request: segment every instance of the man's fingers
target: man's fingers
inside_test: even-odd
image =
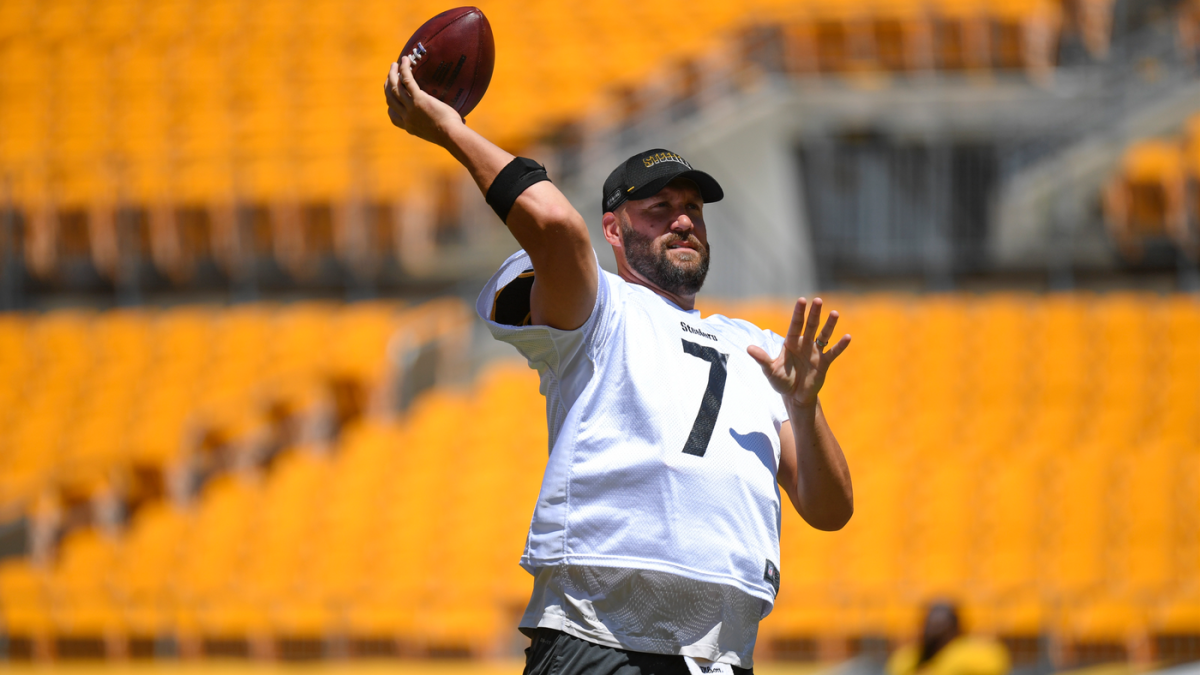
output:
[[[394,63],[390,66],[388,79],[385,85],[385,95],[389,104],[397,106],[405,109],[409,108],[405,96],[400,95],[401,90],[399,76],[399,67],[397,63]]]
[[[765,369],[773,365],[773,360],[765,350],[756,345],[752,345],[747,348],[748,354]]]
[[[400,81],[403,86],[404,92],[414,99],[421,90],[417,84],[412,73],[411,63],[409,58],[406,56],[400,60],[399,67]]]
[[[820,322],[820,317],[822,302],[821,298],[815,298],[811,304],[807,321],[805,325],[803,339],[810,342],[816,338]]]
[[[393,84],[391,92],[393,97],[406,111],[412,109],[415,105],[413,97],[403,83],[402,78],[402,74],[399,66],[397,63],[395,77],[394,81],[390,80]]]
[[[385,95],[389,108],[395,108],[404,110],[408,110],[409,104],[405,102],[404,97],[398,97],[388,83],[385,87]]]
[[[389,106],[388,113],[389,118],[394,125],[400,128],[407,130],[405,117],[402,109],[395,106]]]
[[[797,300],[787,334],[786,339],[786,344],[796,348],[799,344],[804,324],[805,311],[807,304],[806,298],[802,297]]]
[[[822,344],[828,345],[833,333],[839,317],[839,314],[835,311],[831,311],[825,324],[821,331],[819,339]]]
[[[851,336],[846,333],[825,355],[827,364],[832,363],[849,345],[851,341]]]

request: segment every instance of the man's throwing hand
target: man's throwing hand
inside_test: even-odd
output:
[[[421,139],[443,146],[449,128],[456,124],[463,124],[462,118],[454,108],[421,90],[414,78],[409,57],[405,56],[398,62],[391,65],[384,92],[388,103],[388,115],[394,125]]]
[[[819,325],[822,302],[820,298],[814,299],[806,320],[805,316],[807,304],[805,297],[797,301],[783,348],[775,359],[771,359],[765,350],[757,346],[750,346],[747,351],[760,365],[774,389],[793,404],[804,407],[816,406],[818,394],[823,385],[829,366],[849,345],[852,336],[846,334],[826,352],[825,348],[831,338],[838,319],[838,313],[832,310],[818,337],[817,330]]]

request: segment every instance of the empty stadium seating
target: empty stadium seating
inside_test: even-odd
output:
[[[366,252],[387,250],[399,216],[380,231],[362,227],[356,208],[399,214],[391,205],[428,198],[450,176],[462,178],[449,154],[394,129],[385,117],[379,89],[386,65],[412,29],[444,7],[428,2],[355,4],[353,10],[334,2],[123,2],[112,7],[70,0],[36,3],[6,2],[0,61],[0,206],[21,212],[28,269],[38,277],[55,281],[71,256],[89,259],[105,279],[121,275],[120,251],[133,250],[178,285],[190,280],[195,256],[211,256],[233,276],[241,274],[247,247],[274,257],[298,280],[310,278],[318,257],[338,255],[363,272]],[[683,64],[706,69],[741,69],[734,35],[749,26],[782,26],[786,69],[799,74],[1025,72],[1043,80],[1054,66],[1057,40],[1064,20],[1060,0],[830,0],[594,4],[483,2],[498,41],[498,60],[489,92],[470,124],[507,147],[520,148],[607,109],[604,104]],[[1107,16],[1111,0],[1087,0],[1079,17]],[[347,244],[365,238],[374,246]]]
[[[5,632],[23,637],[48,635],[103,636],[115,633],[144,639],[170,633],[181,638],[243,640],[263,633],[311,639],[346,633],[388,641],[477,646],[491,643],[525,600],[526,574],[511,563],[519,553],[528,516],[525,502],[504,495],[535,492],[546,450],[545,426],[528,423],[544,406],[526,372],[495,370],[478,384],[478,395],[437,394],[423,399],[404,428],[363,421],[346,432],[335,455],[312,448],[295,448],[277,459],[267,479],[229,474],[209,482],[193,509],[160,502],[139,511],[124,536],[113,538],[93,527],[73,532],[62,545],[58,563],[48,572],[27,563],[5,563],[0,574]],[[463,420],[478,422],[464,431]]]
[[[873,72],[893,73],[1026,72],[1042,80],[1055,65],[1056,38],[1063,22],[1060,3],[1049,0],[997,0],[986,2],[895,0],[876,0],[869,2],[847,3],[816,1],[797,3],[779,17],[785,27],[788,70],[801,73],[846,74]]]
[[[1200,580],[1195,571],[1200,427],[1200,303],[1188,296],[999,294],[982,296],[848,296],[829,299],[855,343],[835,366],[822,401],[853,469],[857,513],[840,533],[816,532],[784,508],[782,588],[775,611],[762,625],[762,650],[815,639],[831,655],[852,653],[858,638],[875,636],[896,642],[913,637],[922,602],[945,596],[963,602],[969,628],[1023,641],[1048,633],[1078,653],[1131,654],[1130,648],[1200,634]],[[363,417],[345,427],[330,448],[296,441],[261,471],[219,473],[191,503],[161,495],[146,500],[128,523],[73,528],[52,564],[13,559],[0,564],[0,612],[7,635],[39,646],[30,653],[69,655],[70,646],[90,639],[112,656],[168,635],[184,654],[284,656],[305,644],[319,655],[330,638],[346,636],[351,654],[492,653],[504,649],[528,593],[529,577],[516,564],[547,451],[544,411],[535,373],[517,364],[490,367],[468,390],[440,389],[424,395],[400,421]],[[288,309],[188,310],[5,316],[1,326],[6,400],[44,401],[42,409],[4,406],[23,432],[4,439],[6,501],[37,492],[69,475],[128,460],[129,447],[77,451],[66,439],[83,436],[56,409],[80,419],[102,399],[133,421],[145,417],[133,392],[184,387],[182,401],[219,410],[237,428],[236,402],[270,383],[303,397],[303,373],[322,368],[370,374],[394,330],[436,331],[436,306],[420,319],[382,304],[341,310],[313,303]],[[790,312],[786,304],[765,301],[704,307],[784,332]],[[210,395],[191,385],[226,380],[230,386]],[[319,349],[334,333],[348,337],[335,353]],[[270,343],[274,358],[246,346]],[[42,373],[45,355],[63,355]],[[178,365],[188,353],[200,366]]]
[[[459,329],[465,314],[459,304],[440,301],[405,310],[395,303],[364,303],[339,307],[314,301],[282,306],[258,304],[229,309],[189,305],[160,311],[147,309],[100,312],[65,310],[42,315],[8,314],[0,318],[0,338],[4,343],[0,378],[5,420],[0,440],[0,512],[10,515],[26,508],[48,487],[84,501],[119,486],[133,501],[160,496],[170,473],[190,464],[212,462],[203,455],[215,445],[240,444],[242,454],[260,453],[272,426],[294,419],[328,420],[335,425],[348,415],[346,405],[379,406],[381,401],[337,401],[341,381],[375,397],[387,395],[389,341],[401,335],[411,349]],[[294,440],[315,439],[328,433],[300,428],[284,435]],[[140,478],[147,474],[158,476],[148,484]],[[233,464],[248,458],[226,458]]]
[[[396,368],[429,341],[445,341],[441,368],[471,368],[453,355],[463,339],[465,308],[455,300],[409,305],[312,301],[0,313],[0,524],[28,521],[32,555],[0,561],[0,642],[9,657],[245,656],[484,654],[508,651],[531,582],[516,564],[547,452],[543,405],[534,373],[512,363],[486,368],[470,386],[437,388],[395,417],[413,393]],[[806,656],[845,657],[872,640],[891,644],[914,637],[922,602],[938,596],[960,600],[969,628],[1026,644],[1051,635],[1063,666],[1089,652],[1168,660],[1200,643],[1200,310],[1194,296],[1059,294],[862,295],[832,299],[855,342],[830,381],[822,401],[852,464],[856,517],[841,533],[816,532],[785,507],[781,594],[759,642],[764,656],[803,644]],[[15,254],[42,289],[86,275],[122,286],[141,260],[170,285],[186,287],[214,271],[233,287],[260,268],[303,287],[338,258],[349,275],[376,276],[390,257],[412,274],[432,256],[414,230],[439,227],[462,214],[464,175],[448,154],[390,126],[379,90],[384,70],[410,31],[445,5],[429,2],[250,0],[6,0],[0,3],[0,222],[3,265]],[[492,89],[468,123],[508,148],[576,143],[589,124],[623,124],[652,106],[666,77],[671,101],[700,93],[706,81],[752,87],[760,65],[814,87],[929,81],[971,88],[1051,79],[1061,37],[1079,37],[1092,58],[1106,57],[1114,0],[718,0],[594,3],[482,0],[499,43]],[[1198,114],[1181,134],[1131,143],[1102,197],[1105,216],[1121,252],[1132,262],[1154,241],[1200,257],[1200,118]],[[765,300],[705,306],[784,333],[790,308]],[[1179,34],[1194,59],[1200,34],[1200,1],[1180,2]]]
[[[850,462],[855,484],[856,514],[844,531],[831,534],[808,529],[792,511],[784,510],[783,586],[775,613],[762,624],[766,641],[828,635],[912,638],[922,601],[942,596],[963,601],[970,629],[1008,636],[1033,636],[1049,632],[1070,643],[1126,646],[1142,633],[1195,633],[1200,627],[1185,608],[1198,606],[1187,556],[1193,521],[1187,502],[1196,498],[1195,451],[1200,444],[1199,342],[1184,335],[1200,318],[1200,305],[1192,297],[1111,296],[841,297],[825,301],[843,313],[839,329],[854,334],[854,344],[835,366],[822,401]],[[788,315],[785,306],[712,307],[782,330]]]

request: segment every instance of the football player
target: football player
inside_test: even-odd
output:
[[[719,182],[675,153],[659,148],[634,155],[614,169],[602,189],[603,235],[616,254],[617,274],[600,269],[583,218],[534,161],[509,154],[466,126],[456,110],[420,90],[407,57],[392,65],[385,88],[391,121],[397,126],[450,152],[466,169],[522,248],[505,262],[480,294],[476,308],[496,339],[511,343],[539,372],[547,406],[550,453],[521,563],[534,577],[533,594],[519,628],[533,639],[527,654],[526,674],[750,673],[759,621],[769,613],[779,589],[780,486],[805,521],[821,530],[838,530],[853,512],[852,482],[843,453],[822,412],[818,396],[831,364],[850,344],[848,334],[830,346],[838,315],[832,311],[821,327],[822,300],[797,300],[786,337],[719,314],[704,317],[693,307],[711,261],[703,206],[724,197]]]

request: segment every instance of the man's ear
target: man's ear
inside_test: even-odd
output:
[[[612,211],[604,213],[602,221],[602,229],[606,240],[615,248],[622,248],[623,244],[620,234],[620,225],[618,217]]]

